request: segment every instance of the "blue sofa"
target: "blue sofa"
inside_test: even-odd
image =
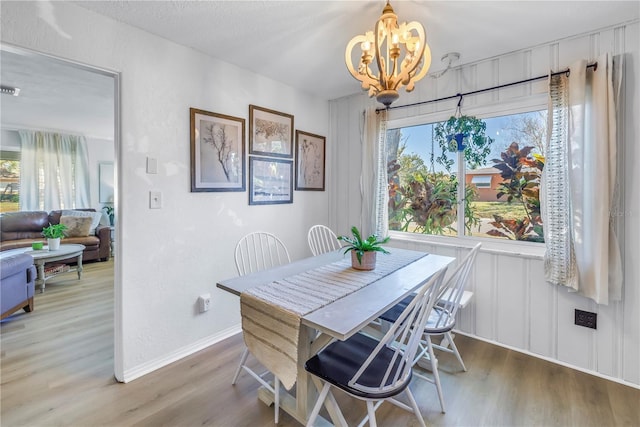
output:
[[[17,254],[0,259],[0,297],[1,315],[0,319],[4,319],[22,308],[27,312],[32,312],[34,305],[34,293],[36,274],[36,270],[33,264],[33,258],[27,254]]]

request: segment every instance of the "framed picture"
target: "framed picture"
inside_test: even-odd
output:
[[[289,160],[275,159],[251,156],[249,168],[250,177],[249,184],[249,205],[293,203],[293,161]]]
[[[249,153],[254,154],[268,156],[289,158],[293,158],[293,140],[294,116],[292,115],[271,110],[253,105],[249,105]]]
[[[296,131],[296,190],[321,191],[325,191],[325,163],[326,141],[325,137],[297,130]]]
[[[245,159],[245,119],[190,108],[191,146],[191,192],[200,192],[246,191]]]

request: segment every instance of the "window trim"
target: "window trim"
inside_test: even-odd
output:
[[[462,114],[476,117],[482,119],[495,117],[508,114],[517,114],[546,109],[548,108],[548,96],[546,92],[541,94],[530,95],[525,99],[517,99],[480,105],[471,105],[462,107]],[[451,109],[436,111],[429,113],[412,116],[391,118],[387,120],[387,129],[415,126],[445,121],[454,114],[454,108]]]
[[[389,233],[392,242],[397,241],[410,242],[416,244],[432,245],[436,246],[469,249],[473,248],[476,243],[482,243],[482,252],[487,252],[516,257],[522,257],[543,260],[546,249],[544,243],[496,239],[470,236],[450,236],[430,235],[418,233],[412,233],[390,230]]]
[[[488,188],[490,189],[491,187],[492,176],[490,175],[472,175],[472,177],[470,183],[479,189]]]
[[[389,236],[395,240],[419,242],[429,244],[466,248],[471,247],[478,242],[483,242],[483,249],[494,252],[516,256],[523,256],[543,259],[545,249],[545,243],[498,239],[483,237],[463,235],[450,236],[432,235],[389,230]],[[548,92],[516,99],[480,105],[471,105],[463,108],[462,114],[484,119],[548,109]],[[447,120],[453,114],[451,110],[446,110],[412,116],[395,118],[387,120],[386,130],[399,128],[431,124]],[[464,217],[459,216],[457,221],[464,221]],[[465,180],[461,179],[460,182],[465,185]],[[458,212],[460,209],[461,201],[458,205]]]

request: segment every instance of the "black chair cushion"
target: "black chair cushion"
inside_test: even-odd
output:
[[[451,318],[449,313],[443,309],[436,306],[431,313],[426,325],[425,326],[425,332],[432,334],[439,334],[451,331],[455,325],[455,318]],[[410,295],[402,300],[394,306],[378,317],[381,319],[390,323],[395,323],[396,321],[404,310],[412,300],[414,296]]]
[[[349,386],[348,383],[373,351],[378,344],[377,340],[359,333],[344,341],[337,341],[329,345],[318,354],[310,359],[305,364],[305,369],[310,373],[355,396],[376,399],[382,399],[396,395],[404,390],[411,381],[411,371],[406,379],[402,381],[394,389],[376,393],[369,393]],[[378,354],[360,378],[358,384],[368,387],[380,387],[385,373],[391,362],[394,351],[386,346]],[[385,385],[391,385],[396,370],[402,367],[402,361],[399,357],[395,362],[391,373]]]
[[[381,319],[386,321],[390,323],[395,323],[402,313],[415,297],[415,293],[406,297],[394,306],[378,317]]]

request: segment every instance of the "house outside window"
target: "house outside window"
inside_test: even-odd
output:
[[[546,138],[546,110],[536,110],[483,118],[490,150],[479,158],[470,161],[460,152],[443,149],[437,138],[439,126],[441,131],[444,121],[407,126],[396,126],[390,121],[387,133],[387,150],[389,189],[389,230],[430,235],[457,237],[476,237],[518,241],[543,242],[543,227],[540,215],[539,189],[541,173],[544,166],[543,148]],[[462,188],[458,188],[459,181],[463,183]]]

